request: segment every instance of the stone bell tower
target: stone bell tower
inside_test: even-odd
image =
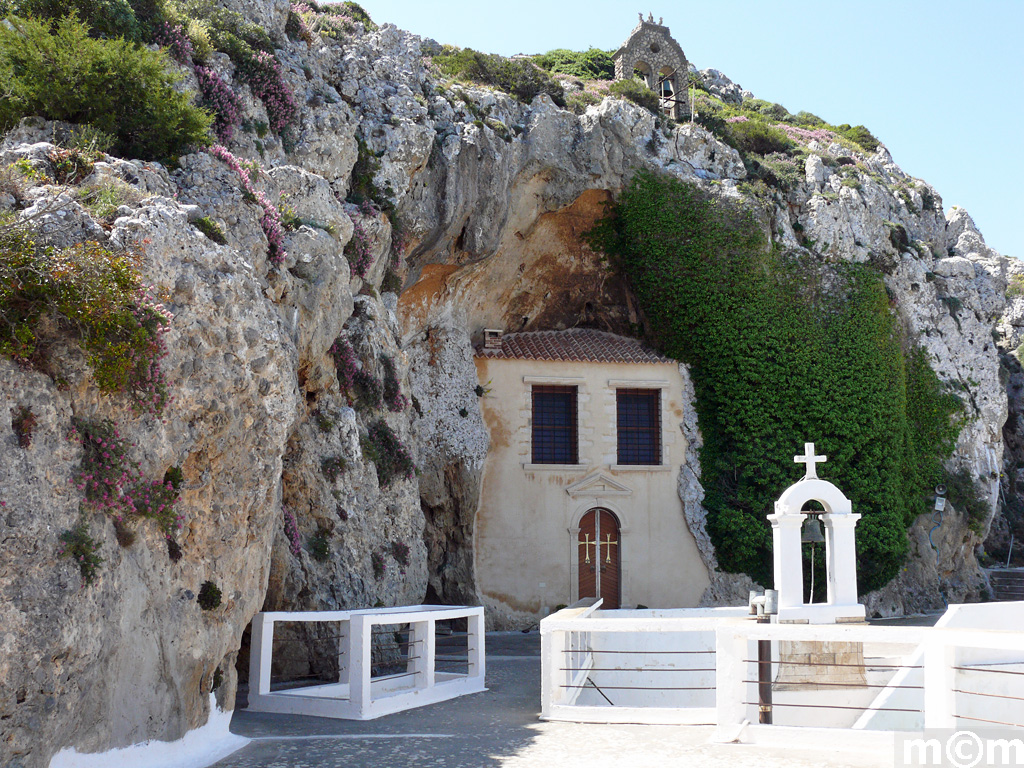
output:
[[[656,23],[650,13],[646,21],[640,13],[640,22],[632,31],[629,37],[613,55],[616,80],[637,77],[643,80],[660,98],[662,112],[676,120],[688,119],[690,112],[688,102],[688,62],[682,49],[671,35],[668,27],[663,25],[661,17]]]

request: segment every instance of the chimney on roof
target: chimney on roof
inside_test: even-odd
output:
[[[484,329],[484,349],[501,349],[502,343],[503,331],[499,329]]]

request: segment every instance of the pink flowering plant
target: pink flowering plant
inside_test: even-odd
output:
[[[793,140],[803,144],[813,141],[828,145],[836,141],[836,135],[833,131],[822,128],[808,129],[785,123],[776,123],[775,127],[781,129]]]
[[[364,410],[379,411],[386,403],[391,411],[403,410],[406,404],[396,378],[390,385],[386,378],[383,382],[365,365],[359,360],[347,339],[340,335],[335,341],[330,350],[335,363],[339,385],[346,394],[350,403]],[[385,366],[391,363],[393,372],[393,363],[387,356]]]
[[[364,203],[359,214],[353,216],[353,233],[351,238],[344,250],[344,254],[350,265],[353,274],[361,278],[365,277],[373,262],[373,257],[371,249],[372,242],[363,224],[368,214],[364,212],[368,204]]]
[[[395,412],[402,412],[408,405],[408,400],[401,391],[401,385],[398,379],[395,362],[389,355],[382,355],[382,364],[384,369],[383,392],[384,401],[390,411]]]
[[[213,128],[220,141],[225,143],[231,140],[234,134],[234,129],[240,122],[242,108],[240,99],[214,69],[203,66],[196,66],[195,71],[201,96],[201,105],[209,110],[214,116]]]
[[[315,32],[324,37],[336,39],[343,39],[355,31],[357,22],[344,6],[339,4],[320,6],[302,2],[291,4],[291,11],[299,16],[306,33]]]
[[[294,514],[286,507],[282,505],[283,522],[285,534],[289,542],[289,550],[293,555],[298,556],[301,552],[301,540],[297,522]]]
[[[242,161],[221,145],[214,145],[209,151],[211,155],[219,159],[240,176],[244,198],[261,206],[262,212],[260,219],[261,227],[268,241],[268,257],[273,264],[278,265],[284,262],[288,255],[283,245],[284,233],[281,214],[277,206],[269,200],[263,191],[256,188],[255,181],[260,171],[259,166],[254,163],[246,163]]]
[[[74,480],[77,488],[84,493],[86,505],[109,516],[117,523],[122,524],[134,517],[143,517],[155,520],[166,537],[170,538],[181,525],[182,517],[175,512],[174,505],[178,497],[178,489],[174,481],[175,473],[169,471],[162,481],[147,480],[140,464],[129,459],[129,449],[112,420],[94,422],[75,418],[69,439],[79,439],[83,448],[82,464]]]
[[[391,555],[401,566],[406,567],[410,564],[410,548],[408,544],[398,540],[393,540],[390,546]]]
[[[180,64],[191,64],[194,53],[192,42],[181,25],[164,22],[156,26],[153,36],[153,41],[162,48],[166,48],[169,55]]]
[[[349,341],[343,336],[338,336],[330,349],[336,368],[336,373],[339,385],[344,390],[348,391],[354,386],[356,374],[359,369],[359,361]]]
[[[271,129],[278,133],[294,120],[298,111],[291,90],[284,81],[279,62],[273,55],[264,51],[255,50],[249,57],[242,61],[238,69],[238,74],[241,80],[248,84],[254,95],[262,101],[266,109]]]

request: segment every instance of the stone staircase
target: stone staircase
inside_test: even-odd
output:
[[[1017,568],[1013,569],[1007,569],[989,570],[988,573],[993,593],[993,599],[997,601],[1019,601],[1024,600],[1024,568]]]

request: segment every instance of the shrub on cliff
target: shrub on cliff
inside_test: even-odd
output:
[[[609,93],[615,96],[626,99],[656,114],[660,112],[660,101],[656,93],[644,84],[633,78],[614,81],[609,87]]]
[[[784,152],[794,146],[794,142],[780,129],[763,122],[755,120],[745,120],[747,121],[727,122],[724,138],[730,145],[742,152],[750,152],[762,155]]]
[[[178,79],[165,54],[122,40],[91,39],[87,26],[71,15],[51,24],[42,21],[11,16],[0,27],[0,82],[6,83],[6,92],[0,102],[0,132],[10,129],[23,117],[36,115],[49,119],[89,125],[114,137],[114,154],[141,159],[165,159],[175,157],[194,145],[206,145],[211,119],[207,113],[192,104],[191,94],[177,92],[174,87]]]
[[[586,80],[598,79],[603,80],[613,80],[615,72],[615,66],[610,52],[595,48],[591,48],[586,51],[573,51],[566,49],[555,49],[543,54],[533,57],[533,61],[543,69],[554,74],[566,74]]]
[[[168,402],[168,390],[159,362],[165,354],[164,336],[170,317],[145,289],[133,254],[112,252],[96,243],[83,243],[67,249],[41,248],[24,232],[8,227],[0,230],[0,354],[46,366],[48,349],[64,332],[77,339],[86,353],[97,384],[103,392],[123,392],[128,394],[137,410],[158,413]]]
[[[140,41],[143,36],[143,28],[131,4],[126,0],[0,0],[0,15],[12,14],[17,16],[51,20],[55,23],[72,12],[87,26],[94,37],[109,38],[122,38],[132,41]]]
[[[558,106],[565,106],[563,87],[558,82],[528,59],[509,59],[493,54],[485,54],[468,48],[459,50],[447,45],[433,60],[443,74],[451,78],[493,86],[510,94],[523,103],[529,103],[540,93],[547,93]]]

